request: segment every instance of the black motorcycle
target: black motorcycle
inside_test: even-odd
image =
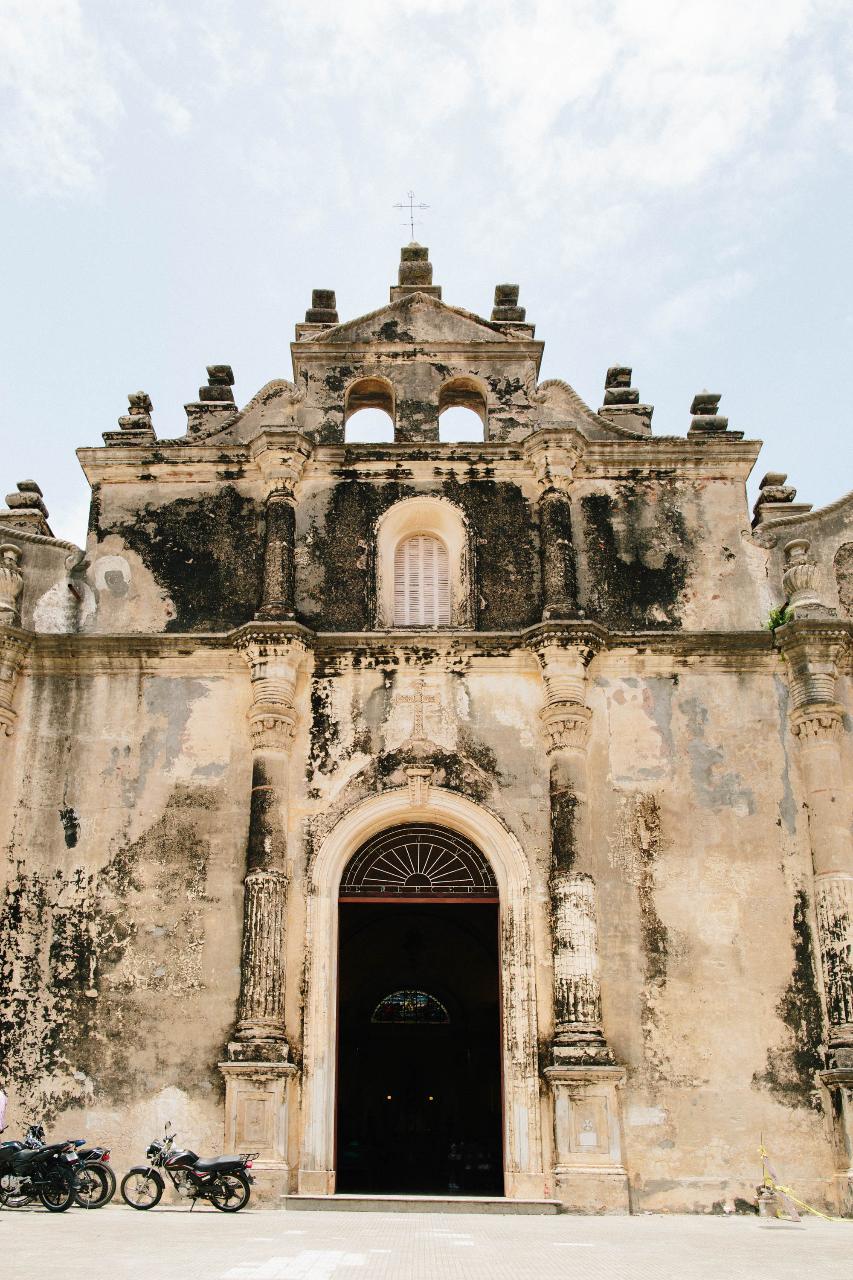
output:
[[[117,1185],[115,1176],[109,1164],[111,1150],[101,1146],[87,1147],[83,1139],[72,1140],[80,1162],[77,1175],[77,1202],[85,1208],[97,1208],[109,1203],[115,1193]],[[34,1149],[46,1145],[45,1129],[40,1123],[29,1126],[24,1140],[27,1147]]]
[[[18,1208],[37,1198],[51,1212],[64,1212],[77,1200],[79,1159],[73,1142],[68,1141],[45,1145],[32,1146],[20,1141],[0,1143],[0,1207]]]
[[[205,1159],[190,1150],[175,1149],[176,1134],[167,1123],[164,1138],[152,1141],[146,1152],[149,1165],[133,1167],[121,1181],[121,1194],[126,1203],[135,1209],[146,1210],[158,1205],[165,1188],[164,1172],[168,1176],[178,1193],[194,1202],[205,1198],[222,1212],[238,1212],[248,1203],[253,1178],[248,1172],[257,1153],[234,1156],[222,1156]]]

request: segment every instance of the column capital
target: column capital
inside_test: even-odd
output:
[[[540,712],[540,718],[547,741],[546,749],[549,754],[560,750],[584,751],[588,743],[592,711],[586,705],[575,702],[549,702]]]
[[[287,752],[291,745],[298,716],[294,703],[299,665],[309,650],[305,628],[269,623],[253,623],[239,630],[234,642],[249,666],[252,685],[252,705],[249,712],[249,723],[253,750]]]
[[[839,741],[843,730],[843,709],[838,703],[814,703],[794,709],[790,712],[789,719],[792,733],[803,743],[822,741]]]
[[[775,631],[775,641],[786,663],[793,712],[812,706],[837,705],[836,687],[839,673],[850,652],[852,627],[848,624],[818,620],[795,619]]]
[[[564,493],[569,489],[578,463],[583,457],[585,441],[575,431],[570,434],[561,429],[544,429],[531,434],[523,444],[526,459],[533,469],[541,496],[553,489]]]

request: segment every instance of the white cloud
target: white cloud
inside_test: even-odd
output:
[[[0,14],[0,86],[7,98],[3,132],[0,141],[0,163],[4,163],[30,191],[53,193],[75,191],[93,186],[101,163],[103,141],[118,127],[123,107],[111,78],[105,46],[85,21],[78,0],[6,0]]]

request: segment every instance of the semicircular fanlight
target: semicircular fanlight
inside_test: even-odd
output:
[[[431,824],[409,824],[378,833],[356,851],[345,870],[340,887],[341,898],[371,896],[387,898],[452,896],[498,898],[497,885],[491,867],[475,845],[459,834]]]
[[[418,990],[403,989],[389,993],[376,1006],[371,1017],[371,1023],[394,1024],[419,1024],[442,1025],[449,1024],[450,1018],[446,1007],[434,996],[426,992]]]

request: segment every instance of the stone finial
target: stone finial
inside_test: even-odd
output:
[[[200,387],[198,401],[189,403],[184,406],[188,421],[188,435],[196,436],[211,429],[217,429],[235,413],[235,397],[232,389],[235,379],[231,366],[224,364],[207,365],[208,384]]]
[[[526,316],[526,309],[518,306],[519,288],[518,284],[500,284],[495,287],[494,304],[491,314],[491,321],[502,323],[524,323]]]
[[[0,625],[20,626],[20,599],[23,587],[23,574],[20,567],[21,549],[15,544],[5,543],[0,546]]]
[[[107,446],[118,445],[125,446],[142,445],[156,440],[151,418],[153,406],[150,396],[144,390],[128,394],[128,412],[118,418],[119,432],[103,432],[103,440]]]
[[[631,431],[647,435],[651,435],[651,420],[653,413],[653,406],[639,403],[640,398],[638,390],[632,386],[632,367],[623,365],[615,365],[608,368],[605,379],[604,403],[598,415]]]
[[[631,367],[623,366],[612,366],[607,371],[605,381],[604,406],[617,405],[635,405],[639,403],[639,391],[631,385],[632,371]]]
[[[0,512],[0,526],[16,527],[41,536],[54,537],[47,522],[49,513],[43,499],[42,490],[34,480],[24,480],[17,483],[17,491],[6,495],[7,512]]]
[[[795,503],[797,492],[796,488],[786,484],[788,474],[768,472],[761,480],[759,486],[759,493],[753,508],[752,528],[755,528],[768,520],[779,516],[804,514],[811,510],[812,504]]]
[[[721,395],[704,390],[694,394],[690,409],[692,417],[687,436],[712,436],[726,434],[733,439],[742,439],[743,432],[728,432],[728,418],[717,414]]]
[[[207,366],[208,384],[199,388],[199,401],[204,402],[210,402],[234,404],[234,394],[232,388],[235,380],[231,366],[220,364]]]
[[[334,290],[324,289],[313,289],[312,294],[311,307],[305,312],[305,322],[311,324],[335,325],[339,323],[339,318],[336,306],[336,296]]]
[[[433,268],[428,256],[429,249],[414,242],[402,248],[398,272],[398,285],[391,288],[391,301],[394,302],[415,292],[420,292],[439,299],[441,298],[441,287],[433,285]]]

